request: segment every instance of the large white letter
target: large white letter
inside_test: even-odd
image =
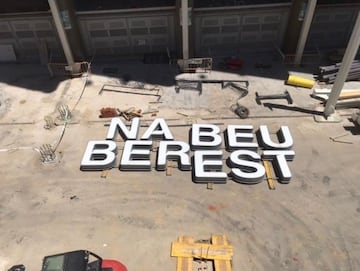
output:
[[[129,140],[125,142],[120,165],[120,170],[129,171],[151,171],[150,153],[152,146],[152,141],[143,141]]]
[[[293,160],[295,156],[295,152],[291,150],[269,150],[263,152],[263,159],[272,160],[273,160],[273,164],[275,172],[278,176],[280,182],[283,183],[289,183],[292,177],[287,161],[291,161]]]
[[[226,183],[227,178],[227,174],[221,171],[223,166],[222,155],[222,151],[218,150],[219,151],[194,151],[194,182],[201,183]]]
[[[113,167],[116,159],[117,147],[116,143],[108,140],[102,141],[89,141],[82,159],[80,169],[83,170],[101,170],[108,169]]]
[[[256,151],[259,145],[255,142],[253,142],[254,135],[253,132],[253,126],[251,125],[228,125],[227,130],[227,142],[228,144],[227,149],[228,151],[232,151],[240,148],[251,149]]]
[[[164,170],[166,169],[166,165],[167,159],[176,160],[178,161],[178,165],[181,170],[189,170],[191,169],[191,165],[189,156],[189,152],[190,148],[188,144],[184,142],[180,141],[160,141],[159,148],[158,147],[157,166],[157,170]]]
[[[193,124],[192,127],[191,146],[192,150],[207,149],[217,149],[220,147],[222,140],[220,134],[219,136],[220,130],[218,126],[210,124]]]
[[[293,145],[293,141],[289,128],[286,126],[281,126],[280,130],[278,130],[277,135],[278,138],[280,143],[276,143],[272,141],[267,127],[268,126],[262,125],[260,127],[261,142],[264,148],[267,149],[290,149]]]
[[[170,130],[164,119],[160,118],[156,118],[152,123],[141,138],[141,139],[145,140],[154,139],[162,140],[161,139],[169,140],[173,140],[174,138],[170,131]]]
[[[109,129],[107,134],[106,139],[113,140],[115,139],[116,133],[118,131],[124,140],[136,140],[138,135],[140,119],[138,118],[133,118],[131,123],[131,127],[129,131],[126,126],[122,121],[120,118],[112,118]]]
[[[262,164],[258,163],[261,159],[260,155],[255,152],[247,150],[238,150],[231,153],[229,161],[231,165],[238,168],[232,168],[231,171],[234,181],[241,183],[248,184],[255,184],[260,183],[263,179],[265,175],[265,170]]]

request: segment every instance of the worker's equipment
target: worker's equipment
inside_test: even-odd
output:
[[[256,91],[255,96],[256,94],[256,100],[257,104],[261,105],[261,100],[274,99],[286,99],[289,105],[293,103],[292,97],[291,99],[290,93],[286,90],[283,94],[279,94],[265,95],[259,95]]]
[[[193,58],[189,59],[179,59],[177,62],[179,68],[181,72],[189,73],[193,73],[199,71],[206,72],[211,70],[212,68],[212,58]]]
[[[313,80],[301,77],[292,75],[289,75],[287,81],[285,82],[289,85],[297,86],[307,88],[313,88],[315,81]]]
[[[231,271],[231,262],[233,254],[233,247],[229,245],[225,235],[212,235],[210,242],[205,242],[201,241],[195,242],[193,238],[185,236],[180,236],[177,241],[172,243],[171,252],[171,257],[177,257],[177,271],[193,271],[193,262],[194,258],[204,260],[214,260],[214,271]]]

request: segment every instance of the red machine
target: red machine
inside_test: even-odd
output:
[[[127,269],[121,262],[114,260],[109,260],[103,259],[97,255],[89,251],[83,250],[73,251],[64,253],[47,256],[44,257],[41,271],[127,271]],[[25,271],[25,265],[16,265],[12,267],[7,271]]]

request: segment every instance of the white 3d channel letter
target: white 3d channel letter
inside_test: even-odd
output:
[[[112,118],[109,129],[107,134],[106,139],[110,140],[114,140],[116,136],[116,134],[117,130],[124,140],[136,140],[138,135],[140,123],[140,119],[138,118],[133,118],[131,123],[131,127],[129,131],[126,126],[122,121],[120,118]]]
[[[161,118],[156,118],[151,124],[145,132],[141,138],[143,140],[149,140],[154,138],[158,139],[173,140],[174,138],[165,120]]]
[[[261,140],[265,149],[288,149],[292,148],[293,144],[293,139],[290,132],[289,128],[287,126],[283,126],[278,130],[277,135],[278,138],[280,143],[276,143],[272,141],[268,128],[264,125],[261,125],[260,128]]]
[[[194,151],[194,182],[201,183],[226,183],[227,177],[226,173],[221,171],[223,166],[222,155],[222,151],[218,150],[202,151]]]
[[[120,164],[120,170],[129,171],[151,171],[151,165],[150,156],[152,145],[152,141],[127,140],[125,143]]]
[[[191,168],[191,164],[189,154],[190,149],[189,144],[186,143],[181,141],[160,141],[158,150],[157,163],[157,170],[165,170],[166,168],[166,163],[168,159],[173,160],[177,160],[179,164],[180,169],[183,170],[190,170]]]
[[[221,136],[219,135],[220,131],[220,129],[218,126],[210,124],[193,124],[192,126],[191,139],[191,146],[192,150],[205,149],[218,149],[220,146],[222,142]]]
[[[81,170],[102,170],[107,169],[113,167],[116,159],[117,147],[116,143],[113,141],[104,140],[100,141],[89,141],[82,159],[80,167]]]
[[[235,150],[240,148],[251,149],[256,151],[259,145],[255,142],[253,142],[254,135],[253,132],[253,126],[251,125],[228,125],[227,130],[227,141],[228,145],[227,148],[229,151]]]
[[[295,156],[295,152],[291,150],[268,150],[263,152],[263,159],[268,160],[273,160],[273,163],[274,169],[278,176],[279,177],[279,181],[283,183],[288,183],[291,179],[292,176],[288,165],[287,161],[291,161],[293,160]]]
[[[262,160],[259,154],[255,152],[247,150],[238,150],[231,153],[230,158],[230,163],[236,167],[231,169],[231,172],[235,181],[241,183],[251,184],[255,184],[260,182],[264,179],[265,173],[265,169],[263,165],[259,163]]]

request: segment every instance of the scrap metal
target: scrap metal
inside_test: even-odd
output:
[[[292,97],[291,99],[290,93],[286,90],[283,94],[279,94],[265,95],[259,95],[257,91],[255,94],[256,96],[256,100],[257,104],[261,105],[261,100],[272,99],[286,99],[289,105],[293,103]]]
[[[46,164],[47,163],[51,163],[55,162],[56,156],[55,151],[51,145],[49,144],[43,144],[39,149],[39,153],[40,151],[41,158],[40,158],[42,162]]]
[[[336,78],[337,74],[338,73],[342,63],[335,63],[337,64],[326,66],[319,66],[319,70],[315,76],[316,79],[322,82],[330,83],[334,83]],[[350,68],[349,72],[347,76],[346,81],[356,80],[360,80],[360,60],[354,60]]]
[[[225,80],[205,79],[176,79],[175,86],[176,93],[177,92],[179,92],[181,88],[185,89],[186,88],[196,89],[200,91],[200,94],[202,94],[202,84],[207,83],[221,83],[221,88],[223,89],[229,86],[241,91],[245,93],[242,96],[242,97],[246,95],[248,91],[249,81],[247,80]],[[195,87],[191,87],[191,84],[195,85]],[[243,85],[234,84],[239,83]]]

